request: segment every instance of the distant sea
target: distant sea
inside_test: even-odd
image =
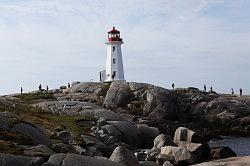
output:
[[[210,141],[209,143],[210,147],[223,146],[227,146],[231,148],[238,156],[250,156],[250,136],[249,138],[239,137],[223,137],[223,140],[214,141]]]

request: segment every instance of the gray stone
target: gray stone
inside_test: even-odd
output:
[[[110,158],[111,161],[116,161],[114,162],[120,163],[126,166],[139,166],[139,162],[134,154],[126,148],[122,146],[118,146],[113,152]]]
[[[131,122],[125,121],[108,121],[107,122],[109,125],[113,125],[115,128],[121,132],[123,137],[122,136],[122,141],[125,143],[130,144],[128,145],[138,146],[142,143],[141,142],[139,135],[140,137],[140,133],[136,125],[132,124]]]
[[[22,156],[16,156],[8,154],[0,154],[0,166],[33,166],[31,158],[26,157]]]
[[[168,135],[161,134],[157,136],[154,140],[154,147],[156,147],[160,149],[161,147],[168,146],[176,146],[176,145],[173,141],[171,137]]]
[[[57,136],[58,136],[58,137],[63,143],[68,144],[73,140],[72,135],[70,132],[66,131],[62,131],[60,132],[59,132]]]
[[[177,101],[177,96],[175,92],[173,91],[166,90],[166,89],[154,86],[154,87],[147,90],[146,92],[147,96],[146,99],[147,103],[145,105],[143,109],[143,115],[150,119],[152,121],[159,121],[163,119],[172,119],[176,118],[175,116],[183,115],[182,116],[186,115],[186,113],[182,112],[175,112],[177,111],[175,106]]]
[[[186,149],[182,147],[181,147],[166,146],[161,148],[161,154],[166,155],[166,160],[171,161],[175,161],[178,165],[178,163],[181,164],[191,164],[197,162],[196,156],[191,153],[191,152]]]
[[[129,91],[130,91],[130,89],[128,85],[125,81],[113,81],[106,95],[104,103],[106,108],[114,108],[126,106],[129,101],[131,95]]]
[[[168,161],[165,161],[162,166],[175,166]]]
[[[24,150],[24,154],[27,156],[40,157],[48,158],[49,157],[54,154],[56,153],[49,148],[44,145],[38,145],[33,147],[27,148],[28,149]]]
[[[144,124],[138,124],[137,126],[140,133],[140,137],[142,142],[142,145],[146,146],[149,145],[153,145],[154,140],[159,134],[159,130],[157,128],[153,127],[149,127],[148,125]]]
[[[48,146],[51,144],[51,141],[48,136],[44,133],[42,129],[30,123],[21,122],[23,123],[19,123],[12,127],[11,130],[12,131],[19,133],[28,137],[36,144],[42,144]]]
[[[111,125],[104,125],[106,126],[102,126],[101,128],[104,132],[105,133],[111,136],[112,136],[116,137],[118,140],[121,140],[122,137],[122,133],[115,127]]]
[[[183,141],[193,143],[203,143],[205,142],[204,138],[201,137],[201,136],[194,132],[184,127],[179,127],[175,132],[174,141],[177,145],[179,141]]]
[[[107,122],[103,117],[100,117],[97,121],[97,126],[100,128],[108,123]]]
[[[52,149],[56,152],[59,153],[76,153],[76,152],[73,146],[68,144],[60,143],[56,143],[52,145]]]
[[[156,162],[150,161],[140,161],[140,166],[159,166]]]
[[[101,95],[105,95],[107,92],[109,88],[109,83],[93,82],[82,82],[84,83],[80,83],[73,85],[72,86],[69,91],[69,93],[93,93],[100,96]]]
[[[96,109],[98,110],[94,110],[94,113],[93,111],[95,119],[98,119],[102,117],[103,118],[107,121],[125,121],[126,119],[119,114],[105,109]]]
[[[211,150],[211,154],[213,159],[221,159],[231,157],[235,157],[238,155],[230,148],[225,146],[221,146],[219,147],[213,147]]]
[[[119,163],[113,162],[109,160],[105,159],[96,158],[85,156],[73,154],[54,154],[56,155],[52,155],[48,161],[46,161],[48,162],[42,165],[45,166],[112,166],[125,166]]]
[[[178,142],[178,147],[182,147],[185,148],[194,154],[197,158],[197,160],[202,161],[207,160],[211,158],[211,150],[208,144],[206,143],[200,144],[202,143],[192,143],[181,141]]]

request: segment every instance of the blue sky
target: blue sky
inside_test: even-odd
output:
[[[218,92],[230,93],[230,89],[234,88],[236,92],[241,87],[243,92],[250,94],[250,16],[249,12],[250,0],[159,0],[155,1],[149,0],[118,0],[35,0],[0,0],[0,69],[1,73],[0,82],[0,94],[14,93],[19,91],[21,85],[27,91],[36,89],[40,83],[51,88],[55,88],[73,81],[81,81],[98,80],[98,71],[105,68],[106,50],[105,40],[108,32],[114,25],[120,30],[124,41],[123,52],[125,75],[127,81],[147,82],[169,88],[173,81],[179,87],[195,86],[202,89],[204,83],[208,87],[212,86]]]

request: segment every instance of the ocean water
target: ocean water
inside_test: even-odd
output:
[[[223,146],[227,146],[231,148],[238,156],[250,156],[250,138],[238,137],[223,137],[223,140],[211,141],[209,143],[210,147]]]

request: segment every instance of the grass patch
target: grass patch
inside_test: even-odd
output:
[[[16,96],[17,97],[26,102],[31,103],[32,103],[38,100],[54,100],[55,98],[53,93],[51,92],[39,92],[35,93],[29,93]]]
[[[24,149],[20,147],[16,147],[13,142],[9,141],[4,141],[0,140],[0,152],[3,153],[15,155],[22,155],[23,153],[23,151]]]

